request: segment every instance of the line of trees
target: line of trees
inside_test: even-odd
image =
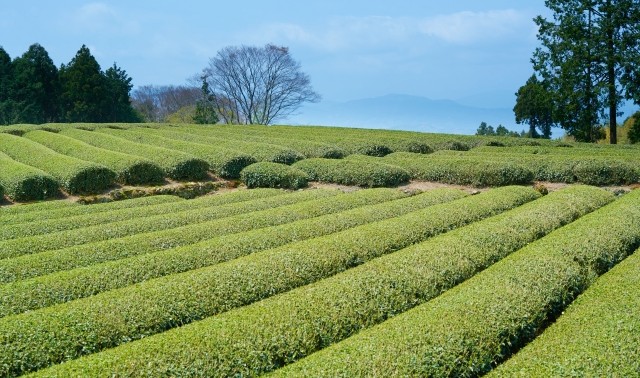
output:
[[[0,124],[16,124],[20,123],[37,124],[53,122],[140,122],[141,118],[131,105],[129,94],[132,88],[131,79],[123,69],[115,64],[104,72],[88,48],[83,45],[72,60],[58,69],[42,46],[34,43],[23,55],[12,60],[6,51],[0,46]]]
[[[636,0],[546,0],[545,5],[553,12],[553,20],[538,16],[534,20],[539,29],[538,37],[542,45],[534,52],[532,60],[535,73],[517,93],[517,102],[514,111],[518,122],[528,123],[533,131],[538,131],[544,137],[552,125],[557,124],[578,141],[595,142],[604,136],[603,124],[609,126],[609,137],[612,144],[617,143],[617,119],[621,103],[626,100],[640,104],[640,3]]]

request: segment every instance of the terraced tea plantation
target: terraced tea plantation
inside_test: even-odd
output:
[[[537,181],[605,186],[635,184],[640,180],[640,148],[633,146],[604,146],[522,138],[479,137],[394,131],[320,127],[280,126],[214,126],[141,124],[49,124],[40,126],[26,125],[0,128],[0,192],[13,202],[40,200],[65,195],[87,195],[104,193],[116,187],[161,185],[167,181],[240,180],[250,188],[263,187],[296,189],[306,187],[309,181],[364,187],[395,187],[416,180],[484,187],[492,187],[519,184],[527,185]]]
[[[288,377],[524,376],[639,376],[640,370],[640,190],[620,194],[598,186],[638,183],[638,155],[635,147],[566,145],[512,138],[497,139],[370,130],[299,127],[156,126],[45,125],[8,127],[0,135],[0,180],[8,196],[0,210],[0,376],[71,377],[183,376],[238,377],[265,375]],[[7,205],[49,196],[51,191],[72,195],[101,192],[117,185],[155,185],[165,180],[202,180],[242,179],[247,187],[188,199],[161,195],[88,205],[66,199]],[[393,187],[419,179],[488,187],[480,192],[450,188],[410,191]],[[545,195],[530,185],[539,179],[573,184]],[[306,186],[306,181],[325,181],[354,187],[287,190]]]
[[[640,190],[616,198],[609,190],[575,184],[544,196],[530,187],[506,186],[471,195],[457,189],[435,189],[411,195],[393,188],[364,189],[346,193],[332,188],[289,192],[279,189],[242,190],[187,200],[172,196],[158,196],[85,206],[66,201],[52,201],[0,208],[0,376],[75,376],[252,376],[269,373],[282,376],[477,376],[488,372],[504,376],[525,375],[635,375],[638,371],[638,297],[640,265],[635,251],[640,245]]]

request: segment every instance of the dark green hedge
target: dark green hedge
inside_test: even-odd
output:
[[[308,159],[295,163],[293,166],[307,173],[310,181],[317,181],[335,183],[345,185],[355,185],[365,187],[391,187],[400,185],[406,183],[411,179],[410,174],[405,170],[399,167],[385,164],[383,160],[377,161],[375,157],[370,160],[363,161],[350,158],[338,160],[332,159],[321,159]]]
[[[38,169],[18,162],[0,152],[0,188],[0,200],[4,194],[14,201],[22,201],[41,200],[55,196],[59,191],[59,184],[53,177]]]

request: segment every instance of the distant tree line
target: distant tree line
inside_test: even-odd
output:
[[[12,60],[6,51],[0,46],[0,124],[16,124],[20,123],[37,124],[56,122],[140,122],[141,118],[131,105],[129,94],[132,88],[131,79],[123,69],[115,64],[104,72],[88,48],[83,45],[70,62],[57,68],[44,48],[38,44],[33,44],[23,55]]]
[[[484,136],[498,136],[521,137],[535,137],[525,131],[524,130],[520,132],[512,131],[508,129],[503,125],[499,125],[494,129],[493,125],[489,125],[483,121],[478,128],[475,135]]]

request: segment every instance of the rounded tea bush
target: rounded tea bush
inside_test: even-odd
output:
[[[306,173],[296,168],[283,164],[268,162],[258,162],[247,167],[242,170],[240,176],[242,181],[246,184],[248,188],[260,188],[258,187],[274,188],[297,189],[308,186],[308,177]]]

